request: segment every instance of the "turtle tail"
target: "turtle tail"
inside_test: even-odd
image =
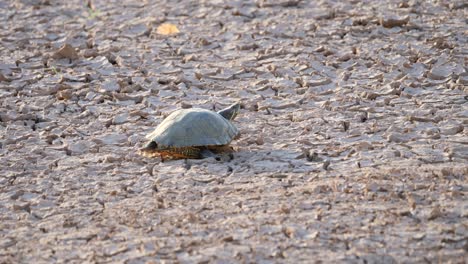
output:
[[[235,116],[236,117],[240,110],[240,103],[238,102],[232,105],[227,108],[221,110],[217,112],[219,114],[229,121],[234,120]]]

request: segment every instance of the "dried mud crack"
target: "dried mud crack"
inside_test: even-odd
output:
[[[91,1],[17,0],[0,2],[0,263],[164,262],[171,263],[223,263],[227,262],[286,263],[336,262],[347,263],[465,263],[468,246],[468,204],[467,195],[468,155],[467,46],[466,5],[463,1],[270,1]],[[137,155],[146,134],[176,109],[198,107],[217,111],[239,100],[243,106],[234,123],[243,136],[231,144],[237,150],[230,159],[177,160],[165,162]]]

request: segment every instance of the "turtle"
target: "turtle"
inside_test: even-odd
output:
[[[217,112],[199,108],[182,109],[175,111],[168,116],[157,126],[155,130],[145,137],[149,140],[144,147],[139,150],[141,154],[148,157],[155,157],[159,156],[163,162],[166,158],[173,159],[198,159],[210,157],[215,157],[217,153],[233,149],[228,146],[231,141],[239,136],[239,130],[231,123],[240,111],[240,103],[235,103],[230,106]]]

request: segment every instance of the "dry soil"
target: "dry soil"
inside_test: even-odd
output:
[[[466,263],[468,246],[468,168],[467,27],[468,7],[465,1],[300,1],[296,0],[238,1],[112,1],[0,0],[0,263],[277,263]],[[166,161],[141,157],[137,152],[149,132],[175,109],[195,107],[218,110],[238,100],[243,106],[235,122],[243,136],[231,144],[237,150],[232,158]],[[165,23],[180,33],[168,35],[159,27]]]

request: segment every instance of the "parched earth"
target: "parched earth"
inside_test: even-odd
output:
[[[339,263],[466,263],[468,252],[468,129],[468,48],[467,1],[299,1],[295,0],[239,1],[114,1],[0,0],[0,263],[180,263]],[[195,107],[217,110],[239,100],[243,106],[235,123],[243,136],[231,144],[236,150],[232,158],[164,161],[142,157],[137,151],[145,142],[144,136],[175,109]],[[163,23],[180,33],[158,30]]]

